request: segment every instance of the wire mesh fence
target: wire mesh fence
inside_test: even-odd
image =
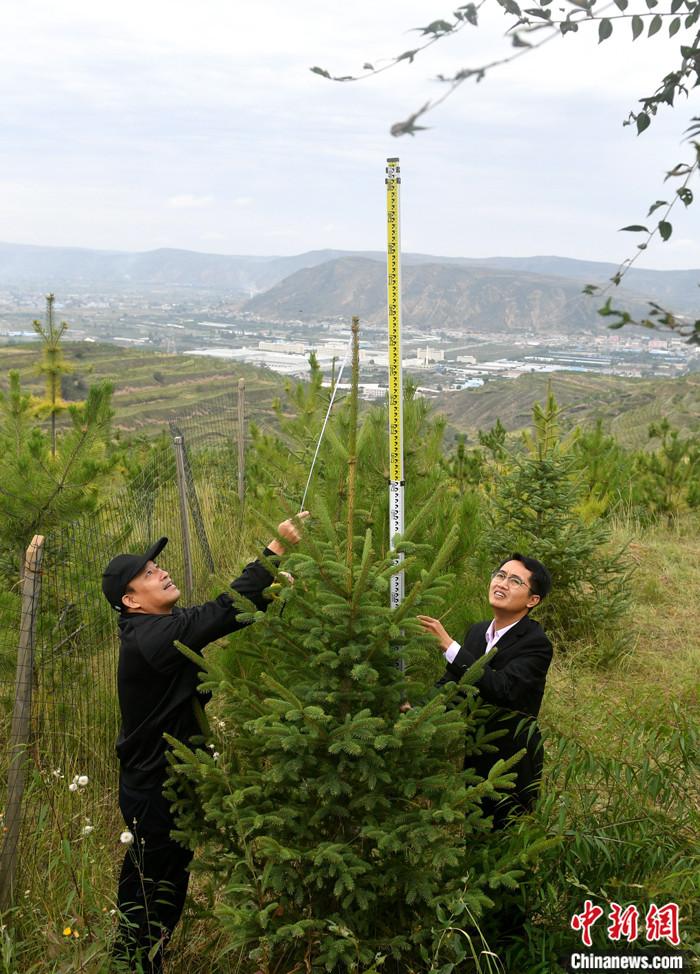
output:
[[[42,868],[25,839],[47,811],[48,787],[56,785],[81,792],[82,809],[90,823],[103,815],[118,817],[116,796],[118,768],[114,747],[119,721],[116,679],[118,656],[118,614],[101,594],[102,570],[117,553],[142,551],[162,535],[171,539],[161,559],[175,579],[181,579],[184,603],[201,601],[211,596],[216,578],[233,577],[245,556],[241,546],[241,499],[239,495],[239,395],[233,392],[170,422],[167,432],[150,448],[146,461],[90,515],[55,530],[30,546],[21,581],[0,607],[4,629],[0,642],[0,799],[2,838],[0,849],[0,909],[7,904],[18,879]],[[90,789],[83,786],[84,776],[90,780]]]

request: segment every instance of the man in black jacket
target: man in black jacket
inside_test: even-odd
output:
[[[210,695],[198,692],[198,667],[177,650],[176,640],[198,653],[211,642],[243,627],[231,597],[227,592],[204,604],[187,608],[177,607],[180,592],[166,569],[160,567],[156,560],[169,539],[162,538],[141,555],[122,554],[111,560],[102,577],[103,594],[119,613],[120,648],[117,681],[122,724],[116,744],[120,765],[119,803],[127,828],[121,838],[128,846],[119,881],[118,904],[121,919],[114,956],[135,964],[138,957],[145,971],[161,971],[163,951],[182,913],[188,884],[191,853],[169,836],[175,822],[162,790],[167,773],[165,732],[184,742],[201,733],[195,710],[207,703]],[[269,603],[262,594],[274,578],[260,561],[253,561],[230,586],[264,612]],[[297,518],[284,521],[278,527],[279,537],[291,545],[300,541],[300,521],[309,515],[303,511]],[[282,541],[275,539],[264,549],[263,556],[275,558],[285,553]]]
[[[516,772],[515,788],[500,800],[484,799],[482,806],[485,814],[493,815],[493,830],[504,828],[510,813],[530,809],[536,800],[542,769],[541,735],[535,722],[541,706],[547,672],[552,658],[552,645],[539,623],[529,617],[528,613],[547,595],[551,587],[551,577],[544,565],[535,559],[515,553],[492,574],[489,590],[489,601],[493,611],[493,620],[476,623],[469,628],[461,647],[447,632],[439,620],[426,616],[417,616],[425,630],[435,635],[439,641],[446,660],[446,671],[437,686],[460,681],[467,670],[481,657],[488,654],[488,661],[475,685],[484,701],[494,707],[487,720],[486,732],[500,731],[503,735],[493,742],[498,751],[466,756],[464,765],[485,779],[496,760],[509,758],[525,747],[526,753],[512,770]]]

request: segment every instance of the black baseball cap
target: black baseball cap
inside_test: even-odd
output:
[[[128,554],[121,554],[115,557],[110,561],[102,575],[102,590],[109,603],[115,610],[123,611],[122,598],[131,580],[138,575],[148,562],[156,559],[156,558],[168,543],[168,537],[162,537],[142,555]]]

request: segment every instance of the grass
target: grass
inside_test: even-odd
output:
[[[700,970],[700,847],[696,838],[700,816],[700,770],[698,758],[700,703],[697,672],[700,655],[700,633],[693,617],[700,595],[700,527],[696,518],[686,517],[668,525],[651,526],[641,531],[635,524],[617,524],[616,541],[628,540],[634,570],[630,575],[631,607],[624,625],[624,649],[613,666],[590,666],[590,646],[553,661],[540,721],[551,737],[547,790],[552,808],[564,808],[569,831],[559,865],[573,887],[580,883],[579,901],[589,894],[603,906],[612,901],[637,904],[643,917],[649,904],[676,901],[680,905],[682,942],[695,958],[693,970]],[[561,897],[569,910],[577,897]],[[556,752],[564,741],[568,750]]]

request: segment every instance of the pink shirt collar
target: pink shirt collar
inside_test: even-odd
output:
[[[495,629],[495,619],[493,619],[490,624],[485,634],[486,642],[487,643],[485,652],[488,653],[504,635],[520,621],[519,620],[498,630]]]

